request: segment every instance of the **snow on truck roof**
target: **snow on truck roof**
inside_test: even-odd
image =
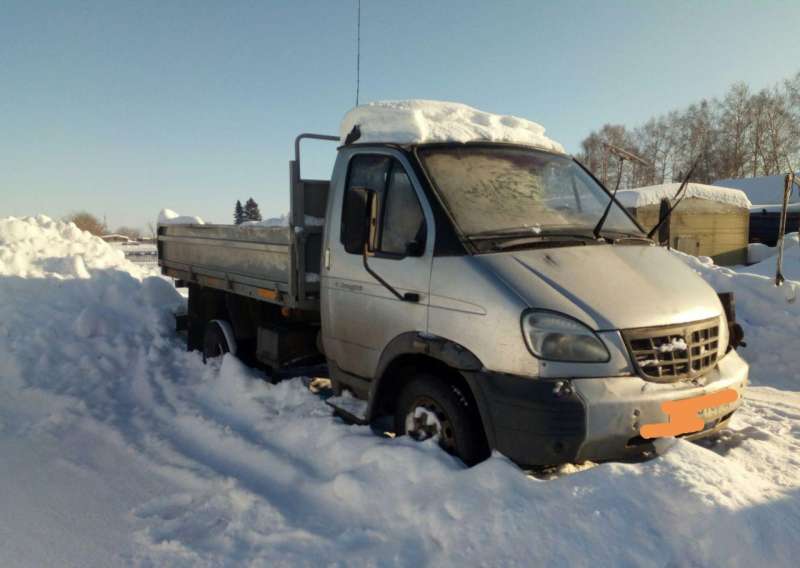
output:
[[[663,197],[672,200],[675,196],[681,184],[676,182],[618,191],[616,197],[624,207],[638,208],[650,205],[659,205]],[[746,194],[741,190],[695,183],[688,183],[685,193],[686,198],[697,198],[726,204],[741,208],[749,208],[751,204]]]
[[[340,138],[343,145],[355,126],[359,126],[360,134],[357,143],[378,142],[382,143],[415,144],[438,142],[459,142],[488,141],[514,143],[532,146],[554,152],[565,153],[562,145],[545,136],[545,129],[542,125],[519,117],[488,113],[460,103],[425,100],[403,100],[399,101],[378,101],[355,107],[346,114],[340,126]]]

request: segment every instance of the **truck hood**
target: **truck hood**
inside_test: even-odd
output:
[[[623,329],[685,323],[719,316],[722,312],[722,306],[716,293],[709,285],[672,253],[660,247],[636,245],[589,245],[572,247],[530,250],[484,255],[475,258],[493,272],[530,307],[554,310],[571,315],[597,330]]]

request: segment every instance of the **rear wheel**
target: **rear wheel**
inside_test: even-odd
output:
[[[435,439],[444,450],[458,457],[468,465],[473,465],[486,459],[490,453],[480,422],[478,413],[471,401],[459,387],[426,373],[419,373],[403,390],[397,404],[395,415],[395,432],[399,435],[405,434],[418,441]]]
[[[229,324],[221,320],[212,320],[207,323],[205,327],[203,341],[203,361],[205,364],[209,360],[223,355],[230,352],[235,352],[235,344],[231,345],[233,341],[232,331]]]

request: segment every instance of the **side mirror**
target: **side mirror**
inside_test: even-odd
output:
[[[345,250],[352,254],[363,254],[366,245],[368,251],[375,250],[377,219],[377,200],[375,191],[364,187],[354,187],[347,191],[343,206],[344,208],[342,234]]]

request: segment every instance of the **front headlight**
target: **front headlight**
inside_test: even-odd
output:
[[[610,358],[610,354],[604,344],[590,328],[575,319],[555,312],[538,310],[532,310],[524,313],[522,317],[522,333],[529,348],[536,357],[547,360],[569,362],[590,362],[594,363],[607,362]]]

